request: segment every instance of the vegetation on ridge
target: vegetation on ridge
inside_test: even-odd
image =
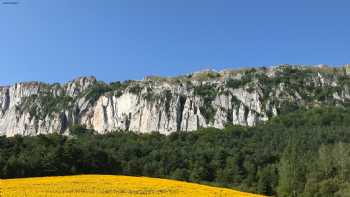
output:
[[[206,85],[199,86],[194,88],[194,95],[199,96],[203,99],[203,105],[198,107],[201,113],[205,118],[207,122],[207,123],[215,121],[214,120],[215,110],[212,104],[213,101],[217,95],[217,91],[213,85],[209,85],[205,84]]]
[[[347,97],[350,84],[350,78],[346,73],[345,67],[339,68],[331,68],[327,67],[323,68],[313,67],[289,66],[284,65],[271,69],[263,68],[257,68],[247,69],[240,71],[225,71],[221,72],[211,71],[206,71],[195,73],[184,78],[169,78],[165,83],[170,83],[169,81],[174,80],[177,86],[164,88],[159,78],[155,77],[148,78],[143,81],[135,81],[113,82],[109,84],[99,81],[93,84],[86,89],[79,93],[77,97],[67,95],[59,84],[40,84],[43,90],[37,94],[24,98],[23,102],[16,108],[22,112],[27,111],[34,117],[42,119],[54,112],[60,112],[64,111],[75,104],[78,99],[83,97],[93,105],[103,94],[108,94],[118,97],[127,91],[140,96],[150,102],[166,102],[167,115],[169,110],[169,95],[190,97],[193,96],[198,96],[203,104],[197,107],[208,123],[213,123],[217,108],[212,104],[217,95],[224,93],[229,94],[237,89],[244,90],[247,94],[251,93],[258,94],[262,109],[264,113],[271,117],[272,115],[271,107],[276,107],[278,114],[291,112],[301,107],[309,108],[323,104],[332,105],[349,105],[349,101]],[[242,102],[233,97],[234,105],[227,108],[236,107]],[[181,86],[187,91],[182,91],[176,92],[172,91],[180,88]],[[62,94],[52,94],[59,89]]]
[[[31,117],[35,117],[40,119],[43,120],[48,115],[52,115],[52,113],[57,112],[61,112],[68,109],[71,106],[73,99],[72,97],[66,95],[58,96],[53,96],[52,93],[47,93],[45,94],[32,95],[30,96],[25,98],[21,105],[17,106],[17,111],[18,109],[21,113],[22,112],[26,111],[30,113]]]

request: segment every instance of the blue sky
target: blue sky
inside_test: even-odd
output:
[[[172,76],[207,68],[218,69],[248,66],[272,65],[286,63],[295,64],[339,64],[350,63],[350,1],[345,0],[212,0],[65,0],[19,0],[17,5],[0,4],[0,84],[4,85],[22,81],[38,80],[48,82],[63,82],[79,76],[92,75],[106,82],[129,79],[141,79],[146,75],[157,75]]]

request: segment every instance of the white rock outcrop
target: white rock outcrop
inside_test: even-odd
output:
[[[253,126],[262,121],[266,121],[270,118],[278,115],[279,110],[283,108],[285,102],[301,105],[307,103],[306,96],[311,97],[316,96],[310,91],[310,87],[326,87],[335,88],[336,91],[331,93],[332,100],[341,103],[348,102],[350,98],[349,87],[345,85],[341,86],[336,76],[316,72],[305,79],[304,85],[309,87],[302,92],[298,89],[292,89],[284,81],[280,81],[276,84],[268,86],[256,77],[252,77],[250,82],[236,87],[230,87],[226,85],[227,80],[233,79],[239,82],[245,76],[244,72],[236,72],[225,70],[225,72],[215,72],[222,77],[203,79],[203,75],[207,75],[214,71],[199,72],[192,76],[186,76],[180,79],[161,80],[154,77],[141,81],[131,83],[120,89],[109,89],[94,97],[90,93],[100,83],[93,77],[82,77],[62,85],[56,84],[50,85],[38,82],[20,83],[10,86],[0,88],[0,135],[12,136],[17,135],[33,135],[54,133],[69,134],[69,125],[80,124],[95,130],[99,133],[105,133],[118,130],[125,130],[144,133],[154,131],[166,134],[176,131],[191,131],[207,127],[224,128],[226,124],[230,124],[246,126]],[[277,78],[284,67],[274,67],[266,70],[262,69],[255,71],[271,79]],[[195,90],[203,87],[211,87],[210,91],[216,90],[212,93],[197,94]],[[45,104],[52,100],[56,100],[51,104]],[[316,105],[321,101],[315,100]]]

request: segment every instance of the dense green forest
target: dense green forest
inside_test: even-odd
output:
[[[326,197],[330,196],[345,197],[350,195],[350,109],[337,107],[321,107],[307,110],[303,109],[277,117],[269,121],[250,128],[228,125],[222,130],[211,128],[204,129],[193,132],[176,132],[166,137],[158,133],[142,134],[120,131],[102,135],[94,134],[94,131],[78,126],[72,126],[72,136],[64,136],[55,134],[32,137],[15,136],[10,138],[0,137],[0,178],[6,178],[96,173],[169,178],[236,188],[241,190],[283,197],[294,197],[298,196],[307,197]]]

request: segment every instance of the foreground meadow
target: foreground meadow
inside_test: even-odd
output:
[[[117,176],[107,175],[82,175],[78,176],[47,177],[43,178],[33,178],[15,179],[1,180],[0,187],[0,196],[3,197],[76,197],[94,197],[98,196],[107,197],[112,197],[151,196],[149,197],[166,196],[175,197],[182,196],[198,197],[209,196],[221,196],[244,197],[261,197],[263,196],[240,192],[233,190],[223,188],[213,187],[190,183],[163,179],[140,177]]]

